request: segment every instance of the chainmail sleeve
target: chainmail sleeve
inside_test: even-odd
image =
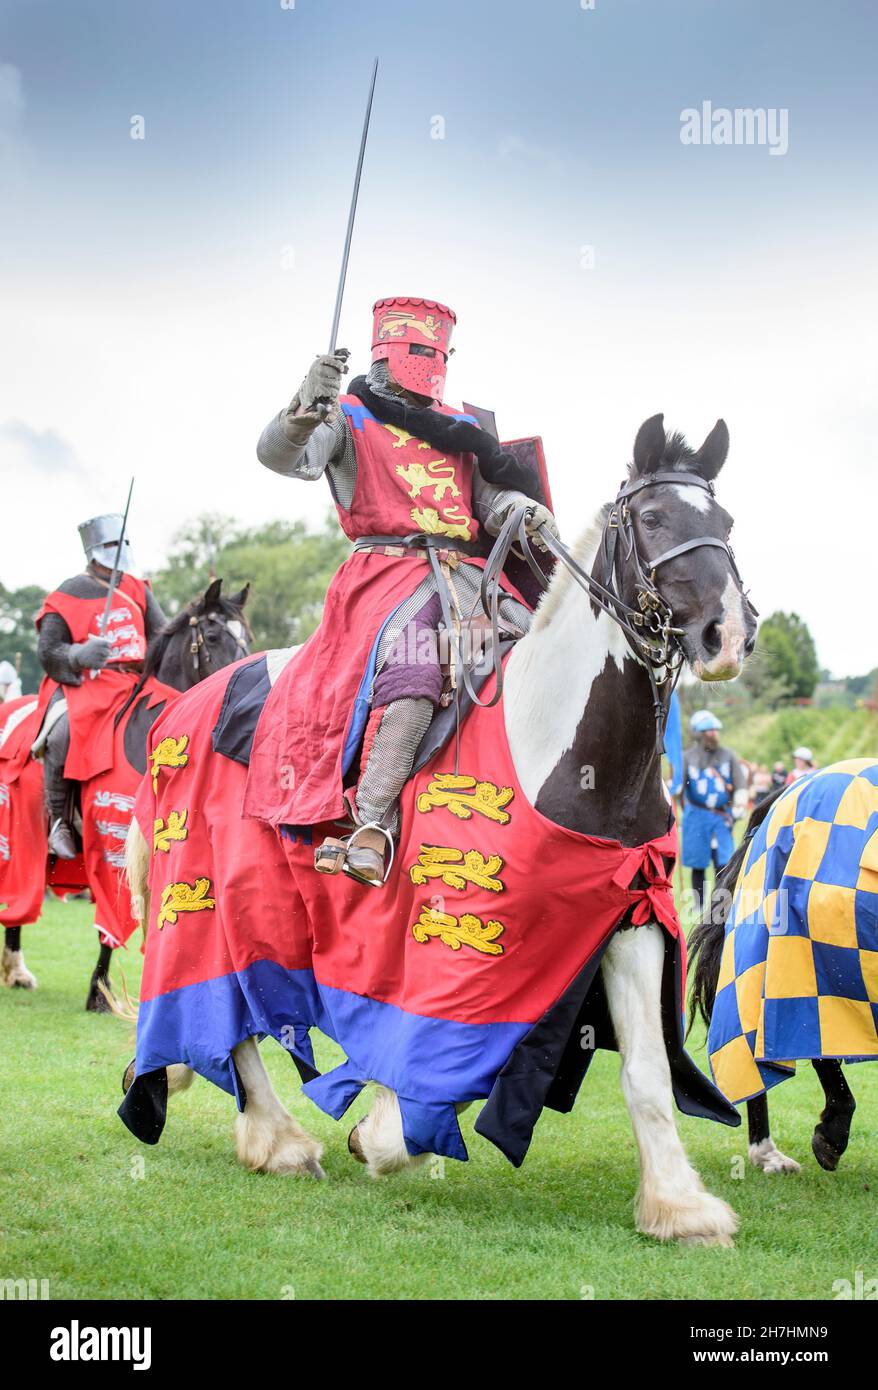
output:
[[[48,612],[43,618],[40,624],[37,651],[40,662],[47,675],[58,683],[64,685],[78,685],[82,683],[82,674],[74,669],[70,660],[70,648],[72,644],[72,637],[66,621],[58,613]]]
[[[298,402],[295,397],[293,402],[270,421],[263,431],[257,446],[257,457],[264,466],[283,476],[312,482],[326,474],[334,496],[342,507],[349,509],[353,499],[356,477],[356,459],[351,431],[341,409],[332,420],[314,427],[294,415]]]

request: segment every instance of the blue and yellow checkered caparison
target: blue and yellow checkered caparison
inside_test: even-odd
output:
[[[714,1080],[729,1100],[737,1104],[762,1092],[794,1073],[796,1060],[826,1057],[854,1061],[878,1058],[878,758],[841,762],[796,780],[781,796],[754,837],[742,867],[728,919],[714,1009],[708,1037],[708,1051]]]

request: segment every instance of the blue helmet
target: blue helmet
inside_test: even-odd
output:
[[[723,726],[720,720],[710,711],[706,709],[697,710],[691,717],[690,722],[690,729],[696,733],[701,733],[712,730],[721,730]]]

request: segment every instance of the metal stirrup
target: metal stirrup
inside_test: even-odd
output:
[[[386,883],[394,862],[395,852],[395,846],[393,837],[390,831],[379,823],[372,821],[358,826],[345,843],[345,849],[346,853],[352,848],[358,835],[362,832],[370,829],[379,831],[385,838],[389,846],[389,858],[381,884]]]

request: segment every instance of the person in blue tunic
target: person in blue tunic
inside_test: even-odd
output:
[[[698,915],[703,909],[706,873],[712,862],[717,873],[732,855],[734,847],[732,829],[734,819],[741,814],[746,793],[746,776],[735,754],[720,744],[721,721],[709,709],[695,711],[690,721],[690,729],[696,738],[684,754],[682,844],[682,863],[692,871],[692,888]]]

